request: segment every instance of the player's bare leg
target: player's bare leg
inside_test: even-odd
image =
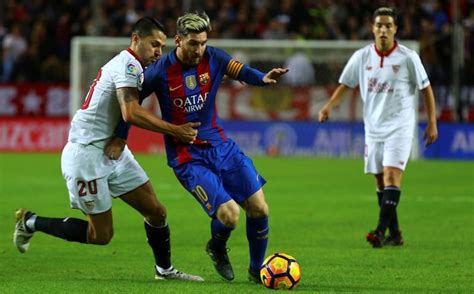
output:
[[[155,278],[158,280],[171,279],[193,281],[204,281],[201,277],[184,273],[177,270],[173,267],[171,262],[170,239],[170,232],[166,217],[166,208],[158,200],[152,187],[150,181],[128,193],[121,196],[121,199],[139,212],[144,216],[144,225],[147,237],[148,243],[152,249],[155,259]]]
[[[262,189],[260,189],[246,200],[242,205],[246,212],[247,217],[246,222],[247,238],[249,243],[250,261],[248,272],[248,277],[250,281],[257,283],[261,283],[259,272],[264,259],[268,241],[269,228],[268,223],[269,208],[265,200],[264,194]]]
[[[240,209],[237,203],[233,200],[229,200],[218,207],[216,215],[211,222],[211,238],[206,246],[206,252],[210,257],[217,273],[224,279],[231,282],[234,278],[234,272],[227,253],[228,249],[226,245],[232,231],[238,223],[240,214]]]
[[[112,240],[114,232],[113,229],[113,222],[112,211],[111,209],[107,211],[99,214],[91,215],[87,215],[88,221],[88,243],[93,244],[100,245],[104,245],[108,244]]]

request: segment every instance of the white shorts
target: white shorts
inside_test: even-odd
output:
[[[378,174],[382,173],[384,167],[394,167],[404,171],[409,158],[412,145],[412,138],[395,138],[380,142],[366,142],[365,147],[365,174]]]
[[[112,197],[117,197],[127,193],[146,183],[149,179],[126,145],[121,157],[117,160],[111,160],[106,157],[102,148],[91,145],[85,145],[68,142],[62,151],[61,164],[62,174],[65,179],[69,193],[70,203],[72,208],[79,209],[86,214],[96,214],[104,212],[108,210],[112,207]]]

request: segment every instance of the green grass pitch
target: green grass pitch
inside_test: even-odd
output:
[[[302,280],[295,291],[301,293],[356,292],[367,293],[393,292],[402,293],[474,293],[474,162],[410,161],[403,180],[399,217],[406,244],[400,248],[372,249],[364,239],[366,232],[377,224],[377,208],[373,177],[363,175],[363,162],[359,159],[272,158],[258,157],[253,161],[268,182],[264,189],[270,208],[270,236],[267,255],[274,252],[285,252],[296,257],[302,268]],[[71,243],[39,233],[33,237],[29,251],[21,255],[12,244],[15,208],[28,207],[40,215],[58,217],[82,217],[81,212],[70,209],[65,184],[61,175],[59,154],[24,154],[2,153],[0,157],[0,293],[262,293],[271,291],[247,281],[246,273],[248,258],[244,214],[229,242],[230,256],[236,275],[236,280],[230,283],[220,280],[203,249],[210,235],[209,220],[195,200],[180,186],[162,156],[141,155],[136,156],[150,177],[158,196],[167,207],[172,234],[172,253],[174,266],[186,272],[202,275],[207,282],[193,283],[170,281],[154,281],[152,253],[146,244],[142,218],[119,199],[113,202],[115,236],[108,246],[94,246]]]

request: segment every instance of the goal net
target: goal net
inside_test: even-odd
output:
[[[257,87],[243,87],[238,83],[229,82],[221,87],[219,91],[218,107],[221,118],[225,120],[278,121],[316,121],[318,111],[329,98],[332,92],[338,84],[338,80],[344,66],[354,51],[368,44],[373,41],[309,41],[287,40],[219,40],[210,39],[208,44],[223,49],[236,59],[252,66],[264,72],[274,67],[288,66],[290,71],[278,86],[261,88]],[[72,42],[71,73],[71,94],[70,113],[71,117],[79,109],[99,68],[114,56],[129,46],[130,38],[90,37],[75,37]],[[338,107],[333,110],[331,121],[340,122],[362,122],[362,103],[358,91],[354,90]],[[145,99],[145,107],[159,115],[159,107],[155,99]],[[420,48],[417,41],[402,41],[404,45],[418,52]],[[417,158],[419,153],[416,133],[412,153],[412,158]],[[164,54],[174,49],[174,40],[168,38]]]

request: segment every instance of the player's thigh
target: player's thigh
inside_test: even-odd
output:
[[[100,244],[104,245],[109,243],[113,236],[113,223],[112,210],[110,209],[106,211],[98,214],[92,214],[87,215],[89,225],[88,232],[88,242],[92,244]]]
[[[68,143],[64,148],[61,159],[61,166],[63,175],[65,179],[69,194],[70,202],[72,208],[79,209],[86,214],[98,214],[111,209],[112,205],[108,182],[108,176],[113,172],[113,163],[108,161],[103,155],[103,151],[95,147]]]
[[[157,198],[153,188],[149,180],[144,184],[133,190],[125,194],[120,196],[122,200],[146,217],[166,219],[166,211],[165,206],[161,204]]]
[[[227,202],[232,199],[224,188],[222,180],[219,176],[203,164],[194,162],[189,162],[174,168],[175,175],[181,183],[185,189],[189,191],[199,203],[207,214],[211,217],[215,215],[220,205]]]
[[[233,161],[232,165],[227,164],[226,170],[222,172],[222,180],[225,189],[234,200],[241,205],[248,199],[256,193],[262,195],[257,199],[264,199],[263,195],[263,191],[257,193],[262,188],[266,181],[257,171],[251,159],[242,153],[238,153],[233,156],[232,161]]]
[[[379,174],[383,173],[383,162],[384,148],[383,150],[384,142],[366,142],[365,144],[364,161],[365,165],[364,166],[364,172],[367,174]]]

